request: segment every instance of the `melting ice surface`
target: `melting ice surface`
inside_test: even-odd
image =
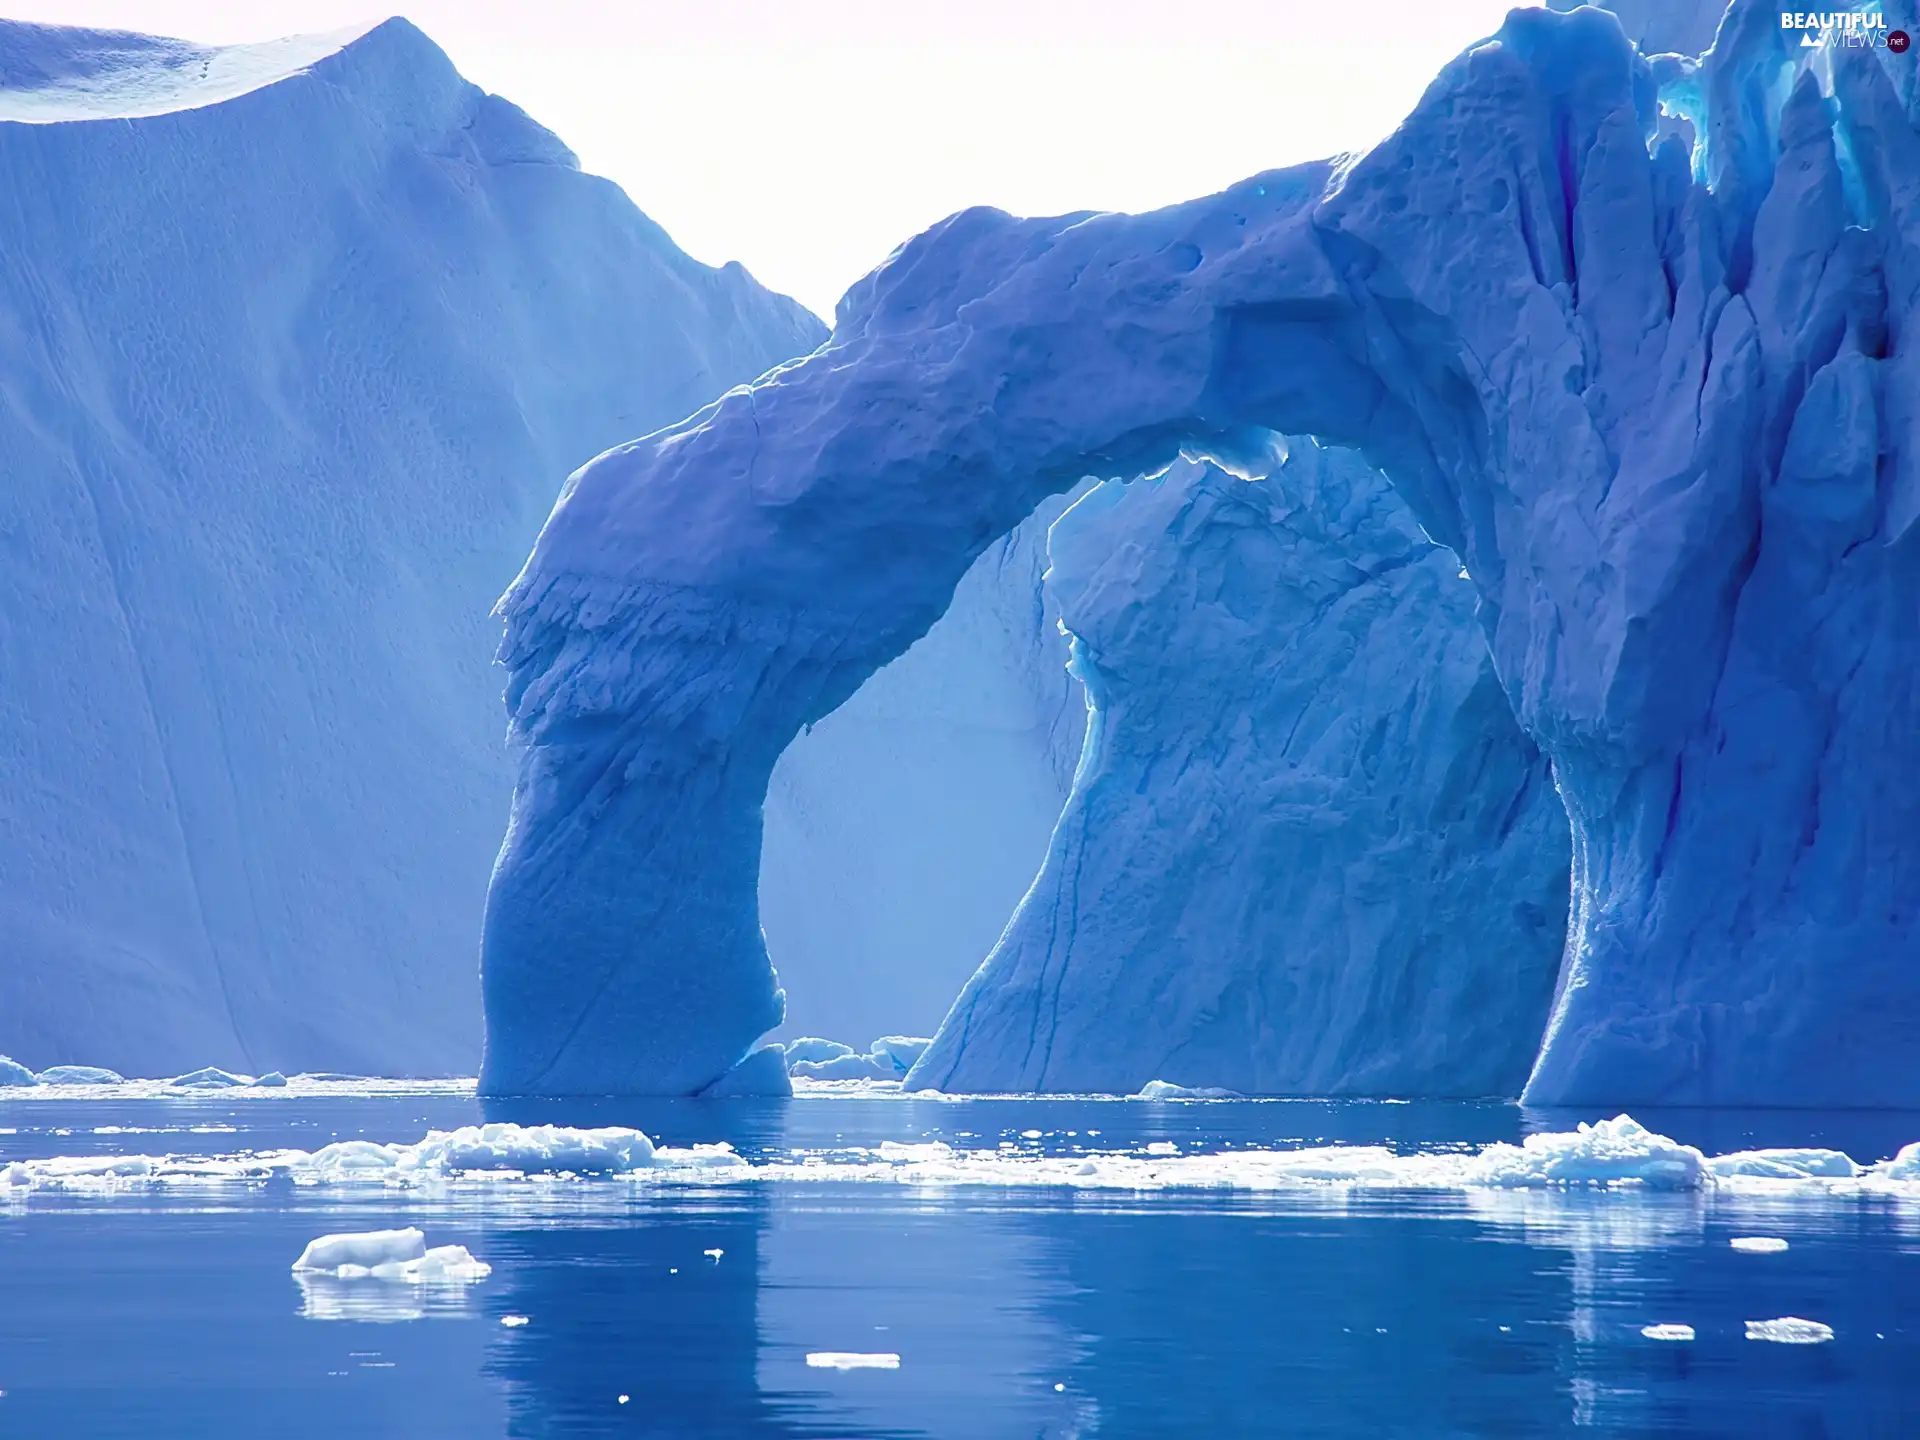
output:
[[[796,1101],[479,1102],[464,1088],[295,1080],[285,1090],[181,1092],[153,1084],[16,1093],[0,1107],[0,1432],[73,1435],[336,1435],[342,1413],[367,1437],[581,1434],[828,1436],[1899,1434],[1920,1366],[1920,1159],[1920,1115],[1663,1112],[1629,1120],[1467,1104],[926,1098],[837,1084],[805,1087]],[[381,1274],[452,1246],[473,1259],[459,1276]],[[1756,1236],[1788,1241],[1770,1254],[1731,1244]]]

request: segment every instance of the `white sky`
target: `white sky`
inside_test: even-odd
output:
[[[221,44],[333,29],[402,13],[435,39],[469,79],[514,101],[562,136],[590,170],[613,178],[692,255],[714,264],[731,258],[829,318],[838,295],[904,239],[954,210],[980,202],[1031,215],[1092,208],[1140,210],[1208,192],[1256,171],[1366,145],[1392,130],[1442,63],[1498,26],[1511,0],[808,0],[190,0],[0,0],[7,18],[143,30]]]

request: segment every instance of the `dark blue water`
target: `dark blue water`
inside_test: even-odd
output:
[[[1130,1193],[783,1183],[641,1189],[604,1183],[434,1196],[297,1187],[280,1181],[92,1197],[39,1193],[0,1211],[0,1428],[5,1436],[983,1436],[1900,1436],[1920,1434],[1920,1205],[1886,1200],[1741,1202],[1691,1195]],[[785,1104],[672,1102],[517,1109],[490,1118],[636,1125],[672,1145],[727,1138],[748,1155],[895,1139],[1067,1150],[1173,1139],[1185,1150],[1300,1143],[1478,1144],[1565,1121],[1494,1106],[813,1100]],[[472,1099],[211,1099],[0,1103],[0,1159],[98,1152],[229,1152],[358,1137],[400,1141],[481,1118]],[[298,1283],[288,1265],[316,1233],[407,1224],[493,1264],[489,1280],[453,1292],[357,1282]],[[1711,1152],[1779,1142],[1829,1144],[1869,1161],[1920,1135],[1920,1116],[1667,1114],[1639,1118]],[[1833,1343],[1788,1347],[1746,1341],[1743,1322],[1783,1314],[1826,1321]],[[814,1351],[896,1352],[898,1370],[810,1369]],[[1789,1239],[1785,1255],[1739,1255],[1727,1238],[1756,1232]],[[1639,1330],[1655,1321],[1693,1324],[1694,1344],[1652,1343]],[[167,1133],[93,1135],[115,1124]]]

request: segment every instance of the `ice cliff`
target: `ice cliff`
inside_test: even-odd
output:
[[[1522,11],[1443,71],[1400,130],[1368,154],[1256,176],[1220,194],[1148,214],[1023,219],[972,209],[909,242],[844,301],[828,348],[578,472],[505,601],[512,724],[525,748],[512,825],[489,899],[483,960],[490,1030],[483,1080],[494,1089],[684,1090],[712,1081],[781,1017],[754,905],[762,797],[779,752],[935,623],[969,564],[1039,504],[1085,477],[1154,474],[1185,449],[1246,467],[1265,463],[1276,430],[1360,449],[1471,576],[1495,669],[1521,727],[1549,758],[1570,817],[1573,862],[1568,954],[1528,1096],[1539,1103],[1920,1104],[1920,664],[1920,533],[1911,322],[1920,303],[1920,148],[1911,57],[1798,43],[1774,10],[1740,0],[1702,63],[1643,59],[1607,13]],[[1699,143],[1655,138],[1663,107],[1692,116]]]
[[[468,85],[420,32],[397,20],[366,32],[219,50],[139,36],[0,23],[0,643],[0,1048],[40,1065],[83,1059],[149,1075],[205,1066],[469,1074],[478,1057],[478,922],[512,773],[502,740],[490,605],[521,563],[566,472],[614,442],[678,417],[821,339],[818,322],[744,273],[693,263],[611,183],[580,173],[566,147],[510,104]]]
[[[1158,480],[1101,486],[1052,527],[1047,586],[1073,639],[1074,661],[1094,711],[1092,736],[1040,876],[991,956],[968,984],[909,1085],[959,1091],[1134,1092],[1155,1079],[1253,1094],[1517,1095],[1535,1058],[1561,956],[1567,903],[1567,820],[1544,761],[1519,732],[1495,676],[1457,557],[1425,538],[1386,481],[1353,454],[1296,440],[1268,479],[1254,484],[1184,461]]]

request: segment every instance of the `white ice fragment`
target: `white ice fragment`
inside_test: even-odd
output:
[[[255,1084],[254,1078],[213,1067],[205,1067],[170,1079],[164,1083],[175,1088],[215,1089],[242,1088]]]
[[[417,1227],[399,1229],[329,1234],[310,1241],[291,1268],[296,1271],[329,1271],[338,1273],[344,1265],[369,1268],[380,1264],[420,1259],[426,1252],[424,1233]]]
[[[1789,1250],[1789,1243],[1785,1238],[1761,1236],[1733,1237],[1729,1242],[1732,1249],[1745,1253],[1767,1254],[1783,1252]]]
[[[473,1283],[487,1278],[491,1273],[491,1266],[475,1257],[463,1246],[455,1244],[429,1248],[421,1257],[409,1260],[398,1260],[372,1266],[370,1272],[372,1278],[422,1284]]]
[[[1244,1098],[1240,1092],[1218,1087],[1188,1087],[1157,1079],[1147,1082],[1134,1098],[1145,1100],[1180,1100]]]
[[[287,1086],[287,1078],[279,1072],[273,1071],[262,1075],[253,1080],[251,1088],[283,1088]]]
[[[1156,1141],[1148,1144],[1146,1148],[1147,1153],[1151,1155],[1162,1155],[1171,1156],[1178,1153],[1178,1148],[1173,1142],[1163,1141]]]
[[[703,1255],[717,1263],[724,1254],[724,1250],[720,1248],[711,1248],[703,1250]]]
[[[56,1086],[81,1085],[115,1085],[124,1083],[124,1077],[114,1071],[100,1067],[81,1065],[59,1065],[39,1072],[36,1078],[40,1084]]]
[[[1851,1158],[1839,1151],[1816,1148],[1790,1148],[1741,1151],[1715,1157],[1706,1162],[1707,1167],[1716,1177],[1778,1179],[1827,1178],[1851,1179],[1859,1174],[1860,1168]]]
[[[509,1314],[501,1317],[500,1324],[505,1327],[510,1328],[525,1327],[529,1322],[529,1317],[517,1314]]]
[[[1881,1162],[1872,1168],[1872,1172],[1885,1179],[1909,1181],[1920,1180],[1920,1142],[1915,1142],[1902,1147],[1891,1160]]]
[[[785,1047],[785,1054],[789,1065],[800,1063],[818,1063],[856,1054],[854,1047],[843,1043],[818,1037],[809,1036],[795,1039]]]
[[[812,1368],[829,1368],[843,1371],[855,1369],[881,1369],[894,1370],[899,1368],[900,1358],[897,1353],[821,1352],[809,1352],[806,1357],[806,1364]]]
[[[1667,1342],[1680,1342],[1693,1341],[1696,1337],[1694,1328],[1690,1325],[1674,1323],[1659,1323],[1644,1326],[1641,1331],[1642,1336],[1652,1340]]]
[[[1037,1129],[1028,1129],[1021,1132],[1022,1139],[1037,1140],[1043,1138],[1043,1132]]]
[[[1835,1337],[1832,1328],[1821,1322],[1790,1316],[1768,1320],[1746,1321],[1746,1339],[1791,1344],[1815,1344],[1829,1342]]]
[[[1503,1188],[1526,1188],[1566,1185],[1631,1184],[1653,1189],[1692,1189],[1701,1186],[1707,1172],[1702,1152],[1649,1131],[1628,1116],[1624,1115],[1580,1126],[1574,1131],[1528,1135],[1519,1147],[1499,1142],[1485,1147],[1464,1169],[1467,1184]]]

